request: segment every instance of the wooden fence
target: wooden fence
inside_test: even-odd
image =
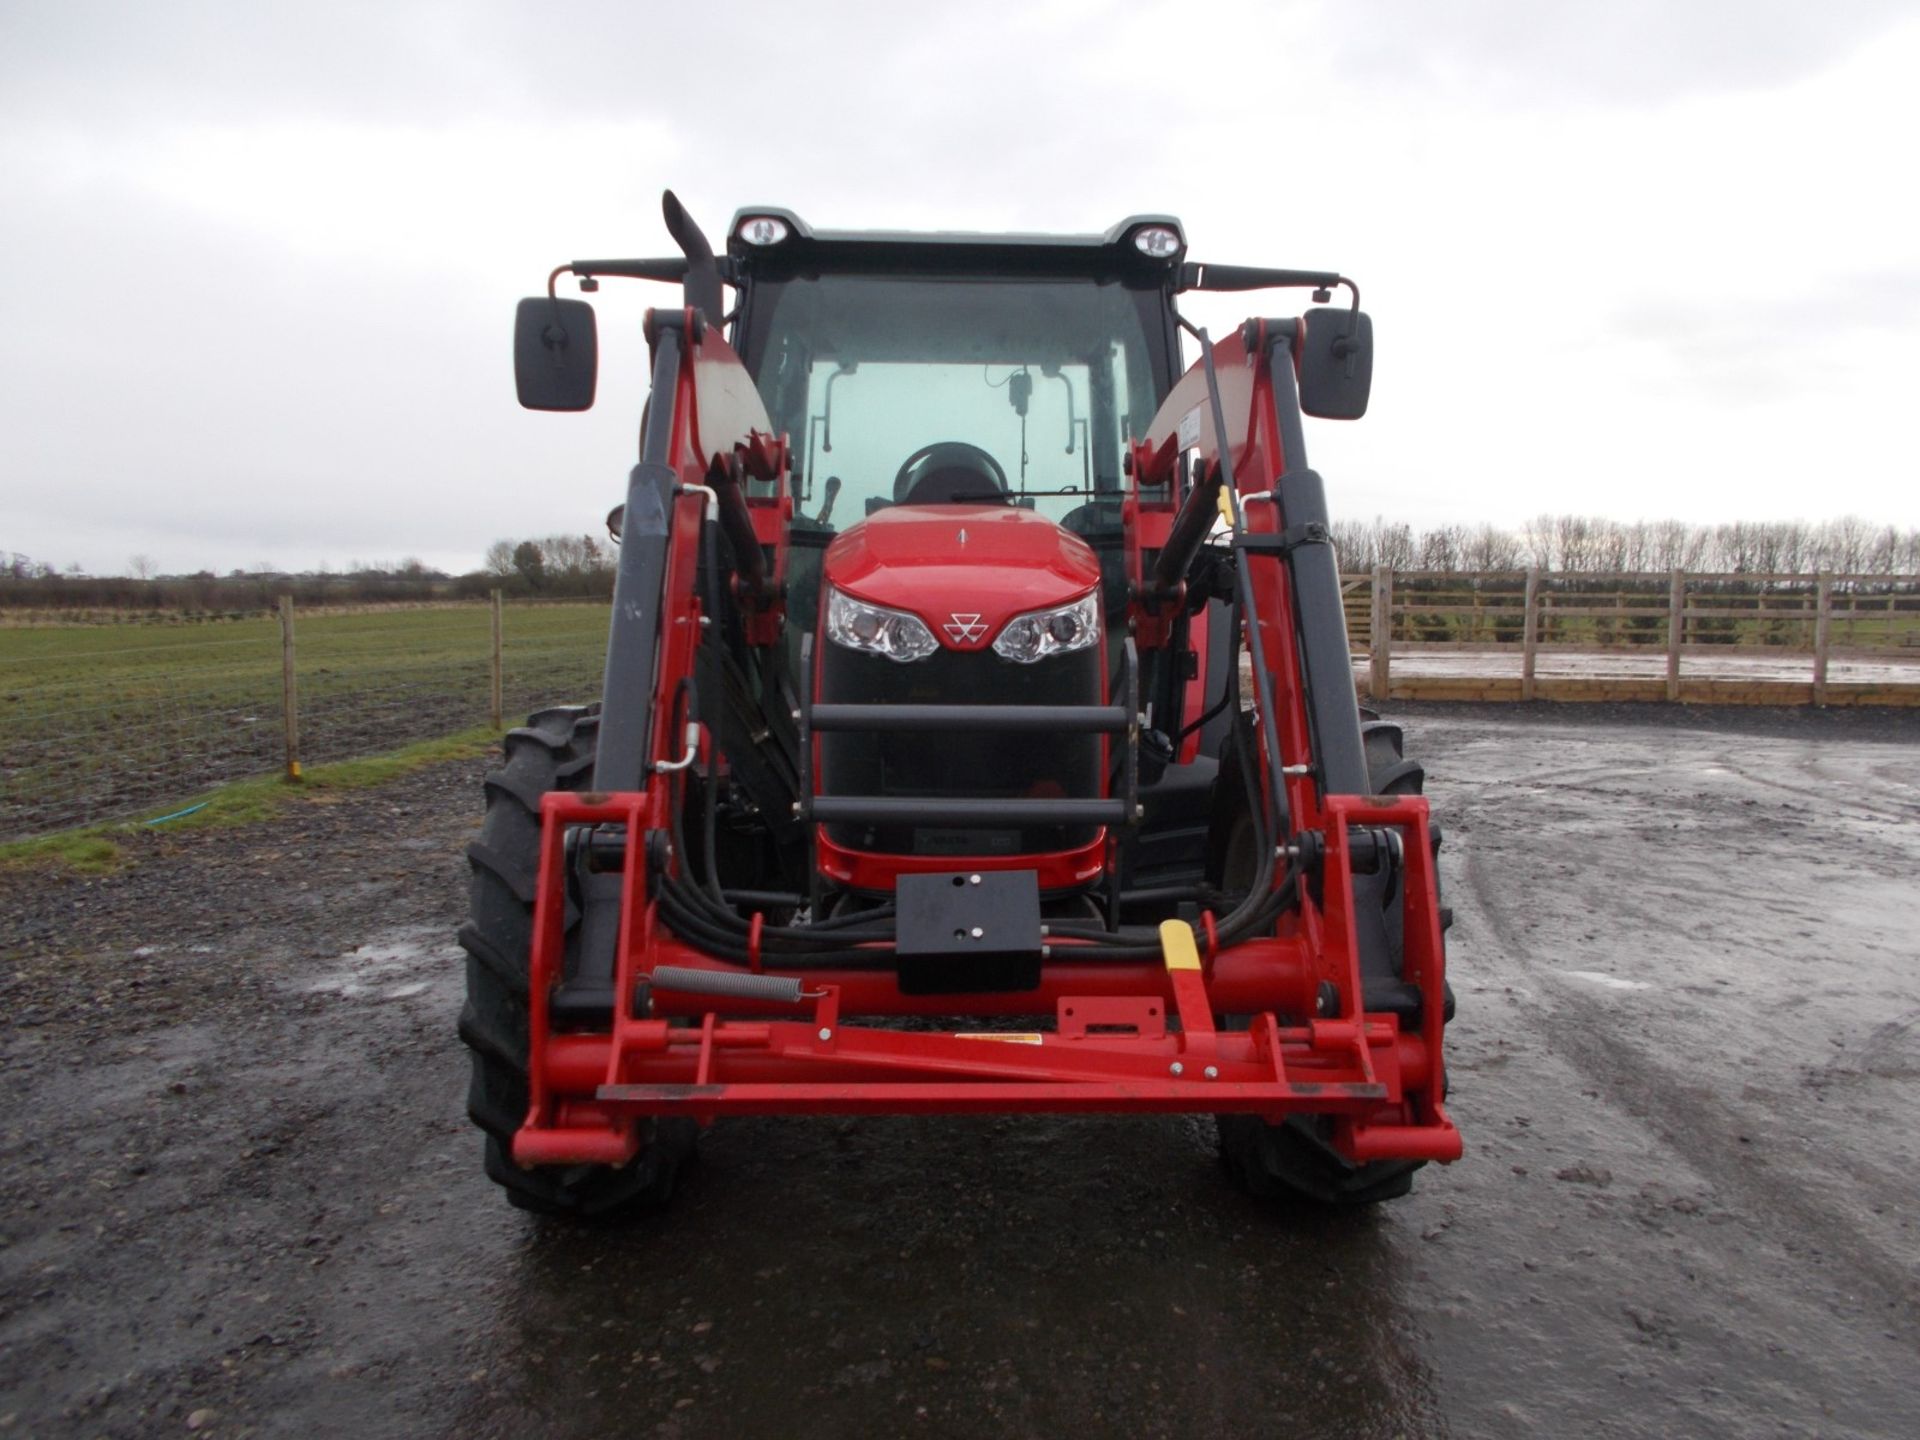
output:
[[[1375,697],[1479,699],[1637,700],[1777,704],[1920,704],[1920,575],[1683,573],[1574,575],[1540,570],[1461,573],[1381,568],[1341,577],[1348,630],[1356,655],[1365,658],[1362,688]]]

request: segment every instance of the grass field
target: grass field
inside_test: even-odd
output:
[[[124,817],[156,817],[193,802],[218,785],[279,772],[284,761],[281,627],[271,616],[189,622],[161,617],[119,623],[37,624],[0,616],[0,843]],[[375,755],[473,730],[489,722],[490,614],[484,602],[300,613],[295,627],[300,758],[308,766]],[[603,602],[508,605],[503,626],[504,713],[509,725],[539,706],[598,698],[609,611]],[[1454,584],[1398,589],[1394,634],[1401,643],[1517,642],[1522,628],[1521,595]],[[1558,595],[1542,615],[1542,643],[1596,647],[1665,645],[1665,592],[1640,590]],[[1688,643],[1804,647],[1811,643],[1810,595],[1730,595],[1689,621]],[[1909,580],[1875,594],[1836,595],[1833,646],[1910,651],[1920,634],[1920,594]],[[1364,645],[1370,597],[1358,585],[1348,596],[1353,636]],[[1717,603],[1710,591],[1689,596],[1689,608]]]
[[[281,635],[277,619],[0,627],[0,841],[185,803],[222,782],[279,771],[284,758]],[[301,759],[307,765],[371,755],[488,723],[491,619],[484,604],[402,608],[340,615],[311,610],[296,617],[296,676]],[[503,670],[507,723],[542,705],[597,698],[608,612],[604,604],[508,605],[503,622]]]

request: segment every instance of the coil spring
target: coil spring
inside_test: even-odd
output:
[[[650,978],[653,988],[730,998],[798,1005],[803,998],[802,982],[797,978],[663,965],[655,968]]]

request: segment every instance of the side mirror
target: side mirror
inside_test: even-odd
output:
[[[1373,331],[1371,317],[1364,312],[1338,308],[1317,308],[1306,311],[1303,340],[1298,358],[1299,401],[1303,412],[1321,419],[1358,419],[1364,415],[1369,399],[1373,358]]]
[[[514,343],[515,376],[519,403],[527,409],[576,413],[591,408],[595,395],[597,371],[597,330],[593,308],[586,301],[544,297],[524,298],[517,306]]]

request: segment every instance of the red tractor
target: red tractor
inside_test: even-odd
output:
[[[1322,484],[1305,462],[1301,417],[1358,418],[1369,396],[1373,334],[1353,283],[1334,273],[1194,264],[1178,221],[1138,215],[1098,237],[818,232],[784,209],[740,211],[720,257],[670,193],[665,216],[681,257],[563,264],[518,312],[515,343],[520,403],[535,410],[585,410],[595,396],[597,345],[592,307],[554,293],[561,274],[679,282],[684,303],[647,314],[652,382],[625,502],[610,519],[622,541],[601,703],[540,712],[508,736],[473,863],[465,1037],[488,1171],[520,1207],[602,1215],[664,1198],[698,1127],[732,1114],[1215,1113],[1226,1160],[1254,1191],[1357,1205],[1405,1194],[1420,1163],[1457,1159],[1462,1143],[1444,1108],[1445,975],[1436,834],[1398,728],[1358,709]],[[1217,346],[1177,313],[1180,293],[1308,288],[1324,309],[1248,323]],[[1181,329],[1195,335],[1200,361],[1181,374]]]

